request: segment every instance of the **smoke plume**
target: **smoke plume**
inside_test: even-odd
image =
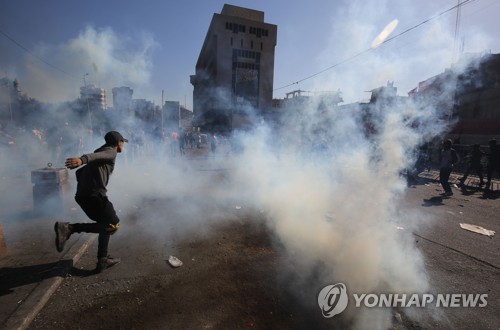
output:
[[[21,82],[26,89],[30,91],[30,96],[46,102],[58,102],[79,97],[79,88],[85,83],[91,83],[111,91],[112,87],[123,86],[148,89],[150,83],[152,64],[151,58],[153,49],[158,46],[153,37],[145,33],[134,36],[124,36],[118,34],[108,27],[99,29],[88,25],[79,35],[63,44],[57,45],[39,44],[34,51],[39,58],[50,59],[50,63],[61,71],[55,71],[53,67],[42,64],[37,58],[31,56],[27,57],[26,68],[26,80]]]
[[[402,210],[399,201],[405,193],[406,183],[401,173],[415,162],[415,150],[429,139],[443,133],[447,124],[439,119],[442,115],[438,99],[424,104],[408,101],[377,102],[370,107],[369,132],[363,108],[357,106],[341,108],[324,98],[314,97],[305,102],[287,107],[279,125],[259,121],[251,131],[234,133],[232,142],[241,147],[238,154],[231,154],[211,161],[173,157],[169,142],[154,134],[156,128],[139,125],[133,116],[120,116],[107,123],[94,123],[96,127],[118,130],[131,141],[119,157],[109,188],[109,194],[123,219],[135,215],[141,226],[123,226],[122,234],[144,229],[153,237],[166,241],[169,235],[182,235],[192,230],[202,231],[210,221],[229,220],[219,215],[217,205],[238,200],[266,215],[266,222],[299,271],[296,281],[300,292],[314,304],[320,289],[327,284],[345,283],[350,292],[364,293],[379,292],[424,292],[429,286],[421,253],[416,249],[410,230],[400,231],[396,227],[415,228],[425,216],[414,210]],[[345,100],[350,103],[359,92],[386,85],[387,81],[406,76],[416,67],[422,68],[420,77],[415,76],[414,86],[403,86],[402,91],[409,91],[420,81],[443,71],[452,57],[448,46],[454,40],[438,20],[414,37],[408,53],[397,47],[389,49],[382,45],[369,53],[318,77],[311,86],[318,90],[341,90]],[[91,79],[109,90],[118,85],[148,85],[151,70],[150,53],[157,43],[147,35],[133,40],[117,36],[111,29],[87,27],[77,38],[55,48],[40,45],[36,52],[43,58],[50,58],[67,72],[88,72]],[[1,174],[8,177],[14,169],[19,176],[55,158],[55,167],[61,167],[64,158],[91,152],[103,143],[101,131],[88,132],[87,117],[71,117],[71,111],[63,106],[49,108],[18,136],[29,136],[29,141],[16,143],[30,159],[21,170],[18,166],[22,157],[11,158],[10,145],[0,147],[0,156],[10,161],[2,164]],[[330,65],[368,48],[373,40],[387,23],[377,15],[387,9],[384,3],[353,2],[337,18],[332,26],[331,39],[318,61]],[[28,62],[27,67],[33,77],[24,83],[34,85],[46,101],[59,100],[61,94],[77,97],[81,81],[69,84],[59,82],[37,63]],[[388,327],[388,311],[380,309],[355,311],[348,307],[347,316],[356,329],[382,329]],[[54,140],[44,143],[30,129],[42,122],[55,129]],[[411,10],[403,11],[399,21],[398,29],[408,24]],[[411,47],[426,49],[425,58],[411,56]],[[215,169],[227,172],[221,180],[213,181]],[[9,194],[9,190],[3,185],[1,195]]]

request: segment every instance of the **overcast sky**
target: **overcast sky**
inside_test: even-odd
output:
[[[225,1],[190,0],[177,1],[157,0],[138,1],[94,0],[79,1],[53,0],[38,1],[0,1],[0,75],[18,79],[23,90],[31,97],[50,103],[76,99],[85,76],[85,81],[107,89],[109,96],[113,87],[130,85],[134,90],[134,98],[144,98],[160,104],[164,89],[164,100],[177,100],[192,109],[192,87],[188,77],[195,72],[195,65],[213,13],[220,13]],[[461,7],[458,37],[455,37],[457,10],[438,15],[458,4],[458,0],[417,1],[403,0],[348,0],[340,1],[324,0],[302,1],[274,0],[235,1],[225,3],[264,11],[266,22],[278,25],[274,80],[274,98],[283,98],[287,92],[299,89],[312,92],[341,90],[346,102],[364,101],[370,97],[368,91],[393,80],[399,95],[405,95],[421,81],[443,71],[452,64],[457,55],[453,51],[454,47],[465,52],[485,52],[500,53],[500,0],[475,0]],[[384,28],[396,18],[399,22],[391,37],[409,31],[375,49],[368,51],[373,41]],[[429,22],[410,29],[431,18]]]

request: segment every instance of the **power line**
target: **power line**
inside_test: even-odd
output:
[[[466,0],[458,4],[425,20],[418,24],[394,36],[383,41],[381,44],[383,44],[393,40],[437,18],[457,8],[461,7],[466,4],[476,1],[477,0]],[[369,48],[335,64],[320,71],[297,81],[281,87],[274,89],[273,91],[280,90],[292,86],[321,74],[338,66],[348,62],[368,52],[373,50],[373,48]]]
[[[12,42],[25,51],[29,54],[43,63],[54,69],[63,73],[73,78],[78,79],[80,79],[71,74],[57,67],[46,61],[42,58],[38,56],[25,47],[7,34],[1,30],[0,29],[0,33]]]

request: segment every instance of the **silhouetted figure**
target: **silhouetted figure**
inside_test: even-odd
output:
[[[171,137],[170,144],[171,155],[172,157],[176,157],[177,150],[179,147],[179,135],[176,131],[172,131],[170,137]]]
[[[451,148],[452,146],[452,141],[448,139],[443,143],[443,147],[441,150],[439,158],[440,162],[440,182],[445,192],[444,191],[443,195],[448,196],[452,196],[453,194],[451,187],[448,181],[454,165],[458,160],[457,154],[455,150]]]
[[[215,156],[216,151],[217,147],[217,139],[215,135],[216,134],[211,134],[210,137],[210,142],[212,155]]]
[[[484,186],[483,173],[483,167],[481,163],[481,159],[486,154],[480,150],[480,145],[478,144],[474,144],[473,147],[470,157],[469,165],[468,166],[465,172],[463,177],[460,180],[461,184],[464,184],[468,176],[473,169],[477,174],[480,179],[480,186]]]
[[[498,175],[500,172],[500,146],[497,145],[497,143],[496,139],[493,139],[489,141],[489,149],[490,149],[488,157],[487,176],[486,190],[490,190],[492,176],[495,171]]]
[[[183,131],[181,131],[179,138],[179,151],[181,156],[185,154],[186,135],[187,134]]]

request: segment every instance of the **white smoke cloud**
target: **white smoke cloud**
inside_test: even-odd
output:
[[[414,209],[403,210],[398,203],[406,188],[406,182],[401,173],[413,160],[413,150],[431,135],[438,134],[445,126],[436,119],[436,108],[419,106],[411,103],[379,104],[373,109],[379,132],[367,137],[359,110],[340,110],[329,103],[321,116],[317,110],[320,105],[325,109],[324,99],[313,99],[305,103],[284,119],[280,132],[265,125],[258,126],[252,131],[237,135],[243,148],[241,154],[209,160],[185,160],[167,157],[168,145],[154,144],[155,155],[120,167],[120,160],[109,194],[125,215],[137,213],[139,228],[129,223],[123,227],[123,234],[144,230],[163,243],[171,235],[183,236],[191,231],[202,232],[208,230],[210,223],[235,220],[225,212],[220,212],[219,205],[234,205],[239,201],[245,208],[265,215],[267,224],[284,247],[298,272],[294,281],[294,290],[300,300],[314,303],[319,287],[339,282],[345,283],[351,292],[365,293],[376,292],[423,292],[428,288],[427,277],[421,254],[415,246],[411,230],[424,222],[425,216]],[[351,308],[342,314],[356,329],[388,328],[391,314],[388,310],[355,310]],[[202,172],[202,168],[211,169],[225,169],[226,180],[214,180],[213,172]],[[422,123],[435,123],[415,128],[410,124],[417,118]],[[325,139],[317,142],[318,132],[326,127]],[[402,232],[397,227],[408,228]]]
[[[275,152],[267,148],[266,137],[252,135],[247,142],[247,149],[238,165],[239,187],[252,192],[255,202],[268,212],[270,224],[292,255],[299,259],[305,273],[314,268],[318,262],[325,265],[323,281],[344,281],[354,292],[373,292],[383,288],[390,291],[415,290],[420,291],[427,287],[421,256],[413,245],[412,237],[403,235],[396,230],[396,223],[405,226],[405,219],[396,217],[394,204],[398,196],[404,191],[405,183],[400,176],[400,171],[405,168],[410,160],[408,151],[417,146],[422,137],[407,128],[401,110],[384,107],[383,125],[378,141],[378,147],[374,147],[363,135],[362,127],[358,125],[337,125],[347,121],[356,122],[348,113],[343,120],[333,121],[332,134],[342,136],[332,148],[332,153],[321,158],[314,158],[310,150],[300,150],[300,144],[285,147],[292,153],[276,156]],[[312,291],[314,284],[303,284]],[[305,118],[295,118],[291,125]],[[308,135],[314,133],[302,132]]]
[[[312,81],[305,81],[304,85],[318,91],[342,89],[344,99],[347,103],[367,100],[371,94],[366,93],[377,87],[385,85],[389,81],[394,81],[397,86],[400,95],[404,95],[416,86],[418,82],[440,73],[452,64],[453,58],[453,46],[454,40],[453,33],[450,29],[450,22],[444,18],[432,20],[420,28],[411,31],[374,49],[370,49],[371,44],[376,36],[380,34],[385,25],[396,19],[400,22],[389,38],[399,34],[432,16],[422,17],[415,17],[417,10],[413,7],[421,5],[410,1],[404,1],[397,4],[387,1],[368,3],[364,1],[355,1],[350,3],[343,10],[336,12],[333,19],[328,41],[322,53],[318,54],[316,66],[321,69],[333,67]],[[436,8],[436,13],[444,8]]]
[[[151,35],[145,33],[132,36],[119,35],[110,28],[97,28],[88,25],[77,37],[59,45],[39,44],[33,52],[40,58],[47,59],[53,67],[48,66],[32,56],[26,57],[26,77],[21,84],[30,92],[30,96],[46,102],[58,102],[72,100],[79,97],[79,89],[83,84],[84,75],[88,73],[86,77],[86,83],[91,83],[107,90],[109,94],[113,87],[126,86],[147,88],[150,83],[152,66],[151,53],[158,45]],[[54,70],[54,66],[60,70]]]
[[[439,109],[432,104],[423,107],[409,103],[383,104],[373,110],[378,133],[370,137],[366,136],[359,109],[339,109],[327,103],[325,115],[318,116],[321,99],[314,99],[288,112],[279,131],[263,125],[238,137],[243,148],[242,154],[212,161],[179,160],[168,157],[169,145],[155,141],[144,147],[144,152],[133,162],[133,145],[128,144],[126,153],[118,156],[116,172],[111,179],[109,194],[122,219],[135,215],[141,226],[124,225],[121,230],[122,235],[141,229],[164,241],[171,235],[204,230],[210,221],[227,221],[232,219],[218,213],[217,204],[238,199],[266,215],[266,221],[299,270],[297,287],[314,305],[318,287],[342,281],[352,292],[420,292],[428,288],[424,264],[410,234],[397,230],[396,226],[414,229],[425,216],[414,210],[403,211],[397,203],[405,191],[405,183],[400,174],[413,160],[413,150],[427,138],[442,133],[445,125],[436,119]],[[98,30],[88,26],[77,38],[57,47],[39,46],[37,53],[69,72],[89,72],[89,79],[109,88],[118,85],[147,84],[150,78],[151,64],[149,56],[156,43],[149,37],[134,39],[116,35],[110,28]],[[399,76],[412,75],[414,66],[428,66],[420,73],[425,79],[444,70],[451,57],[448,45],[451,39],[439,23],[435,23],[415,39],[411,46],[429,50],[421,59],[396,49],[388,50],[383,47],[319,77],[314,83],[318,90],[341,89],[347,101],[362,91],[383,85]],[[353,2],[338,17],[332,29],[332,39],[318,59],[330,65],[369,47],[373,39],[388,22],[378,16],[384,9],[385,2],[373,4]],[[31,62],[27,65],[34,76],[25,83],[35,85],[42,100],[59,100],[62,94],[77,93],[81,80],[69,85],[65,79],[54,79],[54,74],[37,63]],[[371,310],[348,314],[356,328],[387,328],[387,310]],[[217,181],[199,169],[227,169],[227,178]],[[422,124],[416,130],[408,119],[418,119]],[[404,27],[409,16],[396,17]],[[94,146],[81,151],[86,153],[98,146]],[[136,132],[143,127],[134,127],[132,131]],[[131,124],[134,120],[121,118]]]
[[[294,289],[302,302],[306,296],[313,305],[319,288],[342,281],[351,292],[424,292],[429,286],[423,259],[415,245],[411,230],[428,221],[417,209],[404,210],[399,202],[407,186],[401,172],[413,162],[415,149],[422,143],[444,131],[446,125],[438,119],[439,111],[438,102],[422,105],[406,102],[384,103],[371,107],[372,119],[377,131],[371,135],[366,135],[361,109],[339,109],[328,103],[321,105],[322,99],[314,99],[288,111],[279,130],[262,125],[251,131],[239,135],[242,153],[212,166],[230,169],[230,184],[217,185],[188,165],[148,166],[148,178],[138,176],[131,190],[124,180],[116,191],[134,191],[132,200],[146,194],[160,199],[191,195],[202,196],[193,203],[179,203],[177,212],[183,215],[183,221],[175,224],[168,222],[170,231],[178,232],[186,228],[203,228],[207,220],[207,204],[199,203],[203,199],[215,202],[236,199],[243,201],[250,209],[260,210],[279,241],[284,246],[297,270]],[[453,41],[437,21],[416,39],[412,46],[427,49],[426,58],[415,58],[403,52],[380,48],[321,77],[315,82],[318,89],[341,88],[344,96],[356,95],[359,91],[384,86],[388,80],[397,80],[397,75],[411,75],[416,64],[433,63],[433,67],[422,73],[424,79],[443,71],[450,63],[452,54],[446,45]],[[333,56],[340,59],[369,47],[373,39],[388,22],[376,16],[380,9],[374,5],[364,8],[355,2],[336,23],[331,46],[327,46],[323,58],[330,63]],[[359,329],[383,329],[390,326],[390,310],[351,310],[345,314],[350,324]],[[156,234],[160,232],[161,217],[156,210],[141,210],[141,216],[154,222]],[[396,17],[403,26],[408,21],[401,17]],[[317,109],[321,107],[325,108],[321,116]],[[127,169],[128,178],[135,177]],[[397,227],[409,228],[402,232]]]

